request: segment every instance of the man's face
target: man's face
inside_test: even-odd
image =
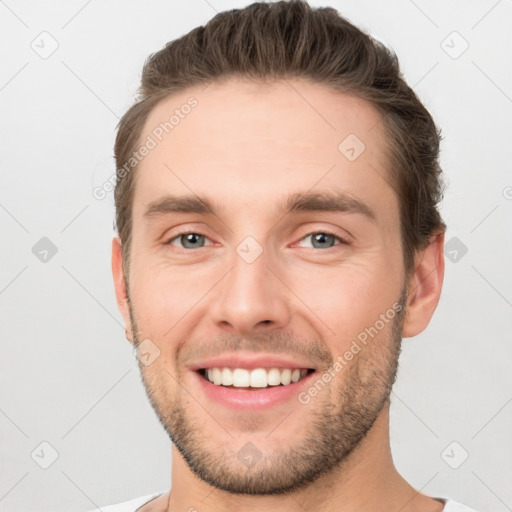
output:
[[[296,80],[257,85],[238,80],[189,90],[165,99],[150,114],[140,141],[150,137],[158,142],[140,164],[133,205],[133,231],[129,287],[131,325],[136,343],[149,339],[150,354],[159,354],[150,365],[139,364],[146,389],[157,415],[191,469],[207,483],[230,492],[270,494],[298,488],[341,463],[365,435],[385,408],[397,367],[406,287],[400,237],[398,199],[389,184],[383,129],[378,112],[367,102],[308,82]],[[246,388],[243,380],[255,367],[311,370],[301,381],[258,388]],[[167,195],[209,200],[215,213],[151,208]],[[231,368],[243,387],[227,387],[206,381],[200,370],[210,367]],[[154,130],[193,96],[198,102],[159,143]],[[315,199],[287,212],[286,205],[301,194],[321,194]],[[318,206],[333,194],[343,195],[339,209],[323,209]],[[273,371],[271,377],[287,381],[290,373]],[[268,361],[252,361],[263,355]],[[256,371],[253,383],[263,374]]]

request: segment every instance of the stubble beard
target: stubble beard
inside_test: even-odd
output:
[[[384,407],[389,405],[389,399],[398,368],[403,320],[405,316],[405,295],[403,292],[398,303],[403,307],[390,322],[387,329],[361,349],[354,357],[308,405],[298,406],[311,408],[303,435],[287,448],[271,452],[267,449],[272,443],[272,436],[258,435],[258,419],[246,419],[244,435],[265,455],[249,469],[237,456],[238,449],[230,449],[230,437],[228,433],[221,439],[209,439],[207,425],[216,421],[194,402],[194,398],[180,385],[182,376],[178,370],[175,376],[157,364],[145,367],[139,360],[139,369],[148,398],[162,425],[191,470],[196,476],[211,486],[233,494],[269,496],[286,494],[307,487],[320,477],[343,465],[365,437]],[[141,342],[135,320],[135,315],[129,300],[135,347]],[[201,425],[191,414],[191,407],[202,412]],[[278,428],[286,428],[286,423],[294,420],[292,415]],[[258,446],[256,439],[266,441]],[[176,391],[170,395],[169,385]]]

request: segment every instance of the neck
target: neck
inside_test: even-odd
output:
[[[173,512],[179,510],[211,512],[239,509],[250,512],[270,509],[274,512],[332,512],[357,512],[383,509],[381,504],[385,503],[387,509],[405,512],[422,511],[437,512],[442,510],[442,504],[417,492],[400,476],[393,464],[389,440],[389,404],[384,407],[376,421],[365,437],[341,465],[329,473],[320,477],[305,488],[284,495],[268,496],[234,495],[208,485],[193,474],[177,449],[173,444],[171,490],[167,496],[167,512]]]

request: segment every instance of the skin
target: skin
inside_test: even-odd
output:
[[[128,283],[122,269],[120,240],[115,236],[112,246],[112,265],[117,301],[131,341],[135,344],[149,338],[161,353],[149,366],[139,364],[147,393],[164,427],[174,439],[171,490],[140,509],[145,512],[198,510],[208,512],[231,510],[314,511],[359,511],[388,510],[435,512],[442,510],[443,504],[414,490],[398,473],[392,461],[389,438],[389,394],[399,354],[400,336],[412,337],[426,329],[438,303],[444,274],[443,233],[435,234],[426,248],[417,254],[413,273],[406,277],[403,263],[397,194],[386,181],[386,137],[378,112],[369,102],[299,79],[261,84],[234,78],[227,82],[192,88],[162,100],[147,117],[141,141],[193,95],[199,103],[139,164],[133,207],[133,233]],[[195,359],[232,351],[228,347],[238,347],[246,353],[278,353],[277,347],[284,342],[287,356],[305,355],[320,371],[350,348],[351,342],[403,297],[405,313],[386,325],[307,406],[294,399],[265,411],[240,414],[220,406],[204,395],[188,367]],[[339,190],[367,204],[375,213],[375,220],[356,212],[303,212],[284,215],[279,203],[289,193]],[[149,219],[143,216],[147,204],[166,194],[206,196],[220,206],[216,215],[170,213]],[[348,134],[356,134],[367,148],[355,161],[349,161],[337,148]],[[249,235],[258,241],[263,253],[249,265],[235,249]],[[249,441],[259,448],[263,458],[250,471],[235,455]],[[207,237],[186,249],[178,234],[189,230]],[[310,234],[327,232],[343,239],[328,239],[325,246],[315,246]],[[237,484],[261,493],[235,494],[226,490]],[[290,485],[309,470],[308,485]],[[281,494],[271,493],[270,485],[290,488]],[[183,455],[182,450],[195,462],[195,473]],[[325,448],[330,433],[333,450]],[[207,481],[217,475],[219,486]],[[362,418],[349,420],[359,410]]]

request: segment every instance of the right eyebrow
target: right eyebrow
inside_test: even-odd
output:
[[[208,214],[215,215],[215,208],[211,202],[207,199],[192,195],[180,196],[170,195],[166,195],[155,200],[148,204],[143,215],[146,218],[156,217],[170,213],[195,213],[207,215]]]

